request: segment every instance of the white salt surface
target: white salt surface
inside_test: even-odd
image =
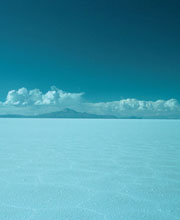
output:
[[[180,220],[180,121],[166,120],[106,120],[46,119],[0,119],[0,220],[176,220]]]

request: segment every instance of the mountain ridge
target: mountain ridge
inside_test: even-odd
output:
[[[90,118],[109,119],[115,119],[118,117],[111,115],[103,115],[93,114],[85,112],[78,112],[74,110],[67,108],[63,109],[65,110],[53,112],[41,114],[35,115],[28,115],[14,114],[10,114],[0,115],[0,118]]]

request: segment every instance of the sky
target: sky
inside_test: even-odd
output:
[[[118,0],[52,0],[7,0],[5,1],[0,1],[0,101],[7,104],[7,95],[9,91],[25,88],[29,91],[36,89],[40,90],[44,94],[52,90],[50,86],[55,86],[66,93],[81,94],[85,103],[108,103],[117,102],[121,100],[136,100],[156,102],[158,100],[176,100],[179,104],[180,96],[180,23],[180,2],[176,0],[169,1],[165,0],[128,0],[124,1]]]

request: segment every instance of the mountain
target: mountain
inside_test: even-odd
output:
[[[48,113],[44,114],[34,115],[35,116],[30,115],[30,116],[10,114],[6,115],[0,115],[0,118],[91,118],[108,119],[114,119],[117,117],[110,115],[102,115],[92,114],[84,112],[78,112],[74,110],[67,108],[61,111]]]
[[[36,118],[116,118],[115,116],[109,115],[102,115],[92,114],[84,112],[78,112],[74,110],[67,108],[62,111],[54,112],[38,115],[37,114]]]
[[[6,115],[0,115],[0,118],[30,118],[31,116],[20,115],[16,114],[8,114]]]

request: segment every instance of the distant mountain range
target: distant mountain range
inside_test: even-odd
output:
[[[102,115],[92,114],[84,112],[78,112],[74,110],[67,108],[61,111],[48,113],[44,114],[34,115],[25,116],[25,115],[12,114],[0,115],[0,118],[88,118],[111,119],[115,119],[118,117],[111,115]]]
[[[12,114],[8,114],[0,115],[0,118],[58,118],[73,118],[96,119],[180,119],[180,117],[173,117],[171,114],[169,117],[157,116],[142,117],[132,116],[121,116],[117,117],[113,115],[103,115],[93,114],[85,112],[80,112],[67,108],[63,109],[65,110],[55,112],[45,113],[47,114],[32,115],[28,115]]]

